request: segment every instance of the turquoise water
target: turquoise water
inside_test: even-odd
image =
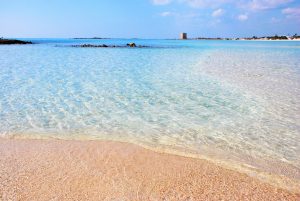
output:
[[[38,44],[30,45],[18,45],[0,46],[0,137],[22,137],[39,138],[46,137],[68,139],[105,139],[132,142],[150,147],[169,149],[184,153],[193,153],[231,160],[300,179],[300,42],[266,41],[198,41],[118,39],[110,40],[37,39],[30,39]],[[153,48],[81,48],[69,47],[73,44],[106,44],[123,45],[129,42],[135,42],[139,45],[149,45]]]

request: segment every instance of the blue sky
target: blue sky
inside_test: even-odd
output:
[[[234,37],[271,35],[278,34],[282,35],[298,33],[300,36],[300,0],[72,0],[0,0],[0,36],[5,37],[59,37],[63,38],[67,37],[92,37],[96,36],[103,37],[130,38],[177,38],[180,32],[187,32],[190,37]]]

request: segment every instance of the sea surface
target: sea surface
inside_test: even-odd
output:
[[[27,39],[36,43],[31,45],[0,45],[0,137],[25,138],[91,139],[114,140],[135,143],[151,148],[180,153],[184,155],[190,153],[219,159],[300,180],[300,41],[218,41],[115,39],[94,40],[88,39]],[[150,47],[144,48],[81,48],[70,46],[81,44],[100,44],[125,45],[130,42]]]

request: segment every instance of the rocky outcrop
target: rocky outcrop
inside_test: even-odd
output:
[[[150,48],[150,46],[144,46],[140,45],[138,46],[134,43],[129,43],[125,45],[110,45],[102,44],[98,45],[94,44],[86,44],[76,45],[72,45],[72,47],[90,48],[129,48],[127,47],[134,48]]]
[[[110,46],[103,44],[104,45],[99,45],[87,44],[83,44],[81,45],[72,45],[72,47],[76,47],[89,48],[89,47],[92,48],[105,48]]]
[[[0,45],[4,45],[19,44],[31,44],[33,43],[29,41],[25,41],[13,39],[6,39],[0,38]]]
[[[136,47],[136,44],[134,43],[128,43],[127,46],[130,47]]]

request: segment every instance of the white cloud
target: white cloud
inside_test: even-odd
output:
[[[154,5],[167,5],[167,4],[171,3],[172,0],[151,0]]]
[[[165,17],[173,15],[173,13],[168,11],[160,13],[160,16]]]
[[[284,14],[289,18],[296,18],[300,19],[300,7],[296,8],[286,8],[282,10],[283,15]]]
[[[252,10],[264,10],[268,9],[277,8],[279,6],[287,4],[293,1],[294,0],[252,0],[244,7],[249,8]]]
[[[163,17],[176,17],[182,19],[197,19],[200,15],[199,13],[191,12],[184,13],[176,12],[166,11],[159,14],[159,15]]]
[[[164,5],[168,4],[172,2],[177,2],[185,4],[193,8],[216,8],[226,4],[228,5],[229,4],[238,8],[241,8],[245,10],[250,10],[254,11],[272,9],[289,4],[296,0],[151,0],[153,4],[158,5]]]
[[[243,21],[244,21],[248,20],[248,15],[246,14],[242,14],[238,16],[238,20]]]
[[[231,2],[233,0],[180,0],[178,1],[186,3],[190,6],[196,8],[213,7],[215,7],[219,5],[223,5],[222,4]]]
[[[225,11],[224,10],[220,8],[221,9],[214,10],[212,14],[212,17],[219,17],[223,15],[224,15]]]

